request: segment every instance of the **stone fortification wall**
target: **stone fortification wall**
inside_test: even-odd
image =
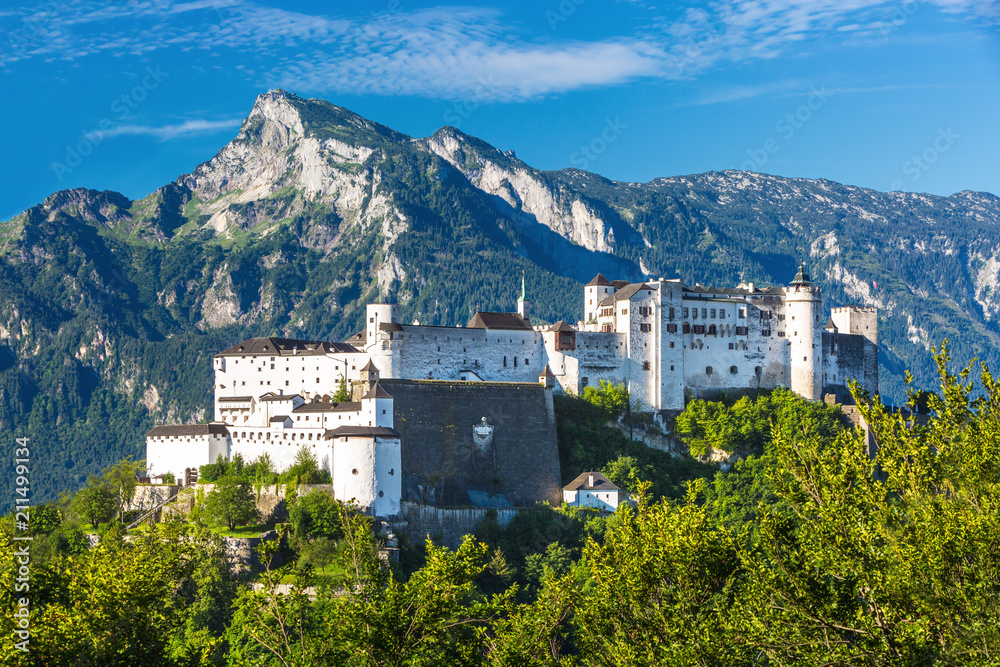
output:
[[[464,535],[474,534],[479,525],[491,511],[495,511],[500,528],[506,528],[518,513],[525,510],[514,508],[492,510],[484,508],[470,508],[448,509],[403,502],[401,512],[402,521],[390,523],[393,532],[405,533],[412,544],[420,544],[429,536],[435,544],[448,546],[453,549],[458,547]]]
[[[259,489],[255,489],[256,499],[256,505],[261,517],[261,523],[266,524],[288,521],[288,514],[286,485],[277,484],[264,486]],[[207,483],[200,483],[183,491],[175,502],[164,506],[164,514],[172,514],[177,513],[185,515],[190,512],[197,498],[199,491],[205,498],[212,490],[215,484]],[[299,485],[295,490],[296,496],[303,496],[317,489],[332,495],[332,485],[328,484]]]
[[[382,385],[394,397],[395,429],[401,433],[403,476],[402,500],[443,507],[467,506],[484,507],[530,506],[539,501],[558,503],[561,497],[560,476],[554,412],[551,393],[538,384],[395,380],[382,380]]]

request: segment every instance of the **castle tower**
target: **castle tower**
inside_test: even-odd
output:
[[[530,301],[526,300],[525,279],[524,273],[522,270],[522,280],[521,293],[517,303],[517,314],[527,321],[529,319]]]
[[[598,305],[601,301],[614,292],[614,287],[610,281],[599,273],[585,286],[584,323],[597,319],[599,309]]]
[[[365,345],[366,349],[376,346],[381,339],[379,335],[381,325],[392,323],[399,323],[400,317],[399,306],[394,304],[368,304],[366,308],[366,340]]]
[[[789,343],[790,373],[791,377],[790,389],[804,398],[811,400],[820,400],[822,393],[822,335],[823,325],[820,319],[822,311],[821,289],[813,284],[803,262],[789,287],[785,287],[785,328]]]

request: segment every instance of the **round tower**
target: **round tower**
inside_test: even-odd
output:
[[[785,288],[785,328],[789,343],[790,371],[790,390],[809,400],[820,400],[822,396],[822,324],[820,320],[822,312],[821,288],[813,284],[803,262],[789,286]]]

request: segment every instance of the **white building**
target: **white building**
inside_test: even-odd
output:
[[[875,308],[854,307],[834,308],[825,327],[821,292],[802,267],[789,286],[760,289],[751,283],[732,288],[685,286],[678,279],[642,282],[610,281],[599,274],[583,288],[584,321],[532,327],[523,282],[517,313],[478,312],[464,328],[402,324],[397,304],[368,304],[365,329],[344,343],[267,338],[248,339],[214,356],[215,406],[213,424],[156,427],[146,436],[149,475],[171,472],[180,479],[185,471],[237,453],[249,461],[267,452],[279,470],[291,465],[298,450],[308,447],[330,472],[338,499],[354,499],[380,517],[398,513],[401,494],[400,437],[394,429],[392,397],[377,382],[381,378],[475,382],[540,382],[556,391],[578,394],[603,380],[625,384],[640,407],[654,412],[682,410],[687,395],[708,397],[721,392],[786,387],[813,401],[830,392],[842,397],[848,380],[857,379],[868,392],[878,392],[877,313]],[[352,388],[351,401],[333,401],[340,386]]]
[[[353,385],[358,399],[333,403],[329,393],[320,394],[301,391],[301,383],[314,387],[314,383],[300,381],[293,394],[268,392],[261,395],[216,396],[216,421],[210,424],[189,426],[155,426],[147,435],[147,467],[151,476],[171,472],[181,480],[185,470],[214,462],[218,456],[231,457],[238,454],[249,462],[266,453],[279,471],[293,464],[299,450],[308,449],[331,475],[335,497],[345,501],[353,500],[376,516],[391,516],[398,513],[402,487],[400,436],[393,428],[393,399],[378,383],[378,371],[370,361],[352,373],[360,380]],[[275,351],[275,339],[251,339],[233,356],[229,349],[216,357],[216,377],[232,383],[226,367],[235,368],[243,361],[243,376],[273,378],[271,354],[280,367],[281,350],[301,350],[306,343],[302,341],[284,341]],[[324,364],[320,354],[308,356],[310,365]],[[299,360],[298,352],[286,352]]]
[[[573,326],[563,322],[543,327],[532,327],[524,317],[528,303],[523,292],[518,300],[519,313],[477,313],[466,327],[440,327],[402,324],[396,306],[368,305],[368,327],[347,341],[370,357],[386,378],[532,382],[548,367],[558,390],[577,394],[603,380],[625,384],[640,405],[651,411],[682,410],[686,395],[709,397],[723,392],[786,387],[811,400],[820,400],[825,393],[842,392],[850,379],[857,379],[868,392],[878,392],[877,313],[874,308],[853,307],[837,308],[824,328],[822,294],[802,267],[788,287],[759,288],[747,283],[732,289],[683,285],[678,279],[642,282],[610,281],[599,274],[584,289],[584,319]]]
[[[584,472],[563,488],[563,501],[570,506],[581,507],[594,507],[605,511],[614,512],[624,500],[624,493],[600,472]]]

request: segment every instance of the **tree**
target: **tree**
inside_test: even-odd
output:
[[[110,486],[106,481],[92,476],[86,486],[74,495],[71,506],[74,514],[90,524],[95,529],[101,524],[114,518],[120,506],[119,501],[120,497]]]
[[[138,477],[145,469],[145,460],[136,461],[126,458],[105,471],[103,477],[108,487],[117,496],[117,514],[120,521],[124,520],[124,514],[134,498],[138,482]]]
[[[777,464],[769,472],[775,491],[786,505],[763,509],[760,518],[760,538],[740,547],[745,572],[735,613],[746,620],[745,637],[775,664],[995,664],[1000,647],[1000,556],[996,546],[1000,537],[1000,385],[983,365],[981,392],[977,396],[969,365],[955,376],[947,371],[947,349],[936,356],[942,387],[940,395],[926,398],[933,416],[927,421],[899,412],[893,412],[851,387],[879,447],[872,457],[862,431],[843,432],[832,442],[807,431],[775,437]],[[922,398],[911,393],[911,408]]]
[[[333,397],[332,401],[338,403],[350,401],[351,395],[347,385],[345,376],[342,374],[338,382],[337,390]]]
[[[217,481],[214,487],[205,500],[206,510],[215,522],[225,524],[231,531],[237,526],[247,525],[259,519],[254,490],[248,481],[227,476]]]
[[[586,546],[586,561],[589,577],[588,590],[576,607],[577,638],[587,665],[700,665],[738,663],[737,649],[725,631],[727,612],[732,603],[731,587],[740,569],[733,535],[714,526],[691,492],[681,505],[664,500],[651,505],[643,488],[640,492],[638,508],[619,509],[614,527],[606,532],[603,546],[591,541]]]

